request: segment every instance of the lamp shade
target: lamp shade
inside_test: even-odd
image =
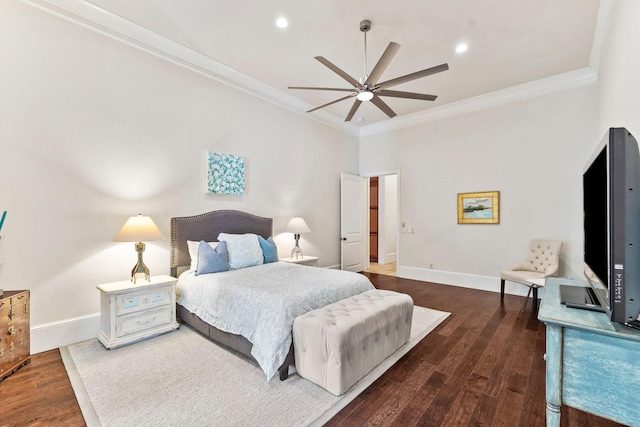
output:
[[[289,222],[285,231],[297,234],[308,233],[311,231],[302,217],[293,217]]]
[[[119,242],[132,242],[153,241],[162,240],[163,237],[159,229],[150,217],[140,215],[134,216],[129,218],[114,238],[114,241]]]

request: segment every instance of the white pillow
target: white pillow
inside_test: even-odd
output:
[[[197,267],[198,257],[198,249],[200,241],[193,241],[187,240],[188,249],[189,255],[191,260],[190,269],[195,271]],[[206,242],[214,249],[216,248],[219,242]]]
[[[263,264],[263,253],[256,234],[231,234],[221,233],[217,236],[219,241],[226,241],[227,245],[229,263],[231,271],[247,267]]]

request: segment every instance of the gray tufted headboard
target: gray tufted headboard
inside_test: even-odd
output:
[[[234,234],[253,233],[266,238],[272,235],[272,218],[261,217],[240,211],[232,210],[219,210],[198,215],[186,217],[177,217],[171,218],[171,246],[170,257],[171,276],[177,277],[179,267],[188,268],[190,261],[187,245],[187,240],[213,242],[217,241],[217,237],[221,232]]]

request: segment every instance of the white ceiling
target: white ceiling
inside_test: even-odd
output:
[[[286,86],[321,86],[350,88],[348,83],[316,60],[313,56],[323,56],[356,79],[363,75],[364,49],[360,21],[368,18],[373,24],[367,35],[369,73],[390,41],[398,42],[401,47],[382,77],[382,81],[447,62],[451,70],[397,86],[390,89],[439,95],[435,102],[384,97],[384,101],[400,116],[390,119],[370,103],[363,103],[349,126],[364,126],[401,117],[530,82],[582,69],[589,66],[599,10],[600,0],[335,0],[313,1],[289,0],[189,0],[25,0],[49,9],[54,5],[67,11],[66,16],[156,53],[293,109],[302,112],[346,95],[342,92],[288,90]],[[336,123],[343,121],[352,105],[353,100],[346,100],[312,113],[319,119]],[[291,24],[284,30],[276,27],[275,19],[284,15]],[[459,42],[468,42],[469,48],[465,54],[457,54],[454,49]]]

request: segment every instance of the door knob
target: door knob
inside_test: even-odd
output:
[[[342,241],[346,241],[348,239],[344,237],[341,238]]]

